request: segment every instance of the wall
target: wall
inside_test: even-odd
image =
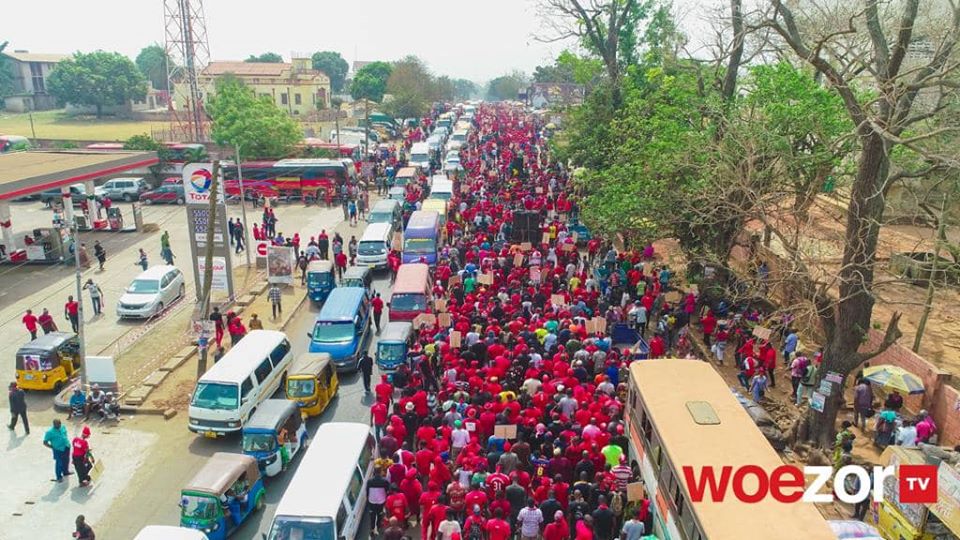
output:
[[[960,391],[950,385],[952,378],[951,374],[938,368],[901,344],[894,344],[885,351],[868,362],[873,366],[888,364],[900,367],[918,376],[923,381],[926,391],[923,395],[905,396],[905,406],[914,413],[925,408],[932,416],[939,429],[940,439],[938,444],[952,446],[960,443]],[[873,351],[882,339],[882,333],[871,329],[861,351]]]

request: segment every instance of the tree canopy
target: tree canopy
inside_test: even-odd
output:
[[[9,60],[3,53],[4,49],[8,46],[8,42],[0,43],[0,108],[4,107],[4,97],[13,94],[15,89],[14,82],[14,77],[9,65]]]
[[[75,53],[73,57],[59,62],[47,79],[47,90],[62,104],[68,103],[95,107],[98,118],[102,116],[103,106],[121,105],[132,99],[143,99],[147,93],[148,82],[133,62],[123,55],[114,52],[96,51],[91,53]]]
[[[517,100],[519,91],[527,85],[528,79],[524,73],[516,71],[511,73],[500,76],[489,81],[486,94],[488,99],[495,100]]]
[[[289,156],[296,146],[303,138],[302,130],[296,121],[277,106],[273,100],[265,96],[257,96],[241,80],[231,76],[225,76],[218,79],[215,84],[215,92],[206,105],[206,110],[212,119],[211,137],[217,144],[228,146],[239,146],[243,156],[252,158],[275,159]]]
[[[262,63],[282,63],[283,59],[281,55],[273,52],[266,52],[259,55],[251,55],[243,61],[253,63],[257,62]]]
[[[346,76],[349,70],[349,65],[347,61],[343,59],[339,52],[333,51],[322,51],[312,54],[312,64],[313,68],[326,74],[330,79],[332,92],[338,93],[342,91],[344,87]]]
[[[155,43],[141,49],[135,60],[136,65],[140,71],[147,79],[151,84],[153,88],[160,90],[167,90],[168,60],[168,56],[162,46]]]
[[[364,99],[379,103],[381,102],[386,91],[387,83],[392,71],[392,67],[389,63],[383,62],[373,62],[361,68],[354,76],[350,90],[351,97],[356,100]]]

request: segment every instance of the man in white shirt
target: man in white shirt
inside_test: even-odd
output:
[[[453,423],[455,428],[451,434],[451,461],[455,462],[457,457],[462,449],[469,443],[470,437],[469,433],[463,426],[461,420],[457,420]]]
[[[917,447],[917,431],[914,420],[904,420],[903,425],[897,430],[896,437],[896,444],[905,447]]]
[[[529,498],[526,507],[520,510],[517,517],[518,522],[520,525],[520,532],[521,540],[535,540],[539,537],[540,526],[544,520],[541,510],[537,508],[534,499]]]

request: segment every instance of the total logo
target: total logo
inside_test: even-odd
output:
[[[200,204],[209,203],[211,193],[213,185],[213,176],[211,172],[212,168],[209,164],[186,165],[182,173],[185,190],[185,196],[188,204]]]
[[[212,184],[212,175],[209,170],[201,168],[193,172],[190,177],[190,182],[193,188],[199,194],[208,193]]]

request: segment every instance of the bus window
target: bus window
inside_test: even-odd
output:
[[[358,462],[359,468],[364,474],[367,470],[372,457],[375,444],[373,437],[369,437],[366,444],[362,450]]]
[[[249,377],[245,379],[241,385],[241,400],[247,397],[247,396],[252,389],[253,385],[252,381]]]
[[[290,349],[290,344],[288,340],[283,340],[270,354],[270,359],[272,363],[275,367],[282,362],[285,356],[289,353]]]
[[[348,487],[347,494],[348,498],[350,501],[351,505],[356,505],[358,499],[363,485],[364,479],[360,471],[355,469]]]
[[[340,533],[342,533],[344,529],[347,516],[347,511],[345,506],[343,502],[341,502],[337,515],[336,520],[336,525],[338,537],[340,537]]]
[[[263,385],[268,378],[273,369],[269,359],[264,359],[262,363],[255,369],[255,374],[259,383]]]

